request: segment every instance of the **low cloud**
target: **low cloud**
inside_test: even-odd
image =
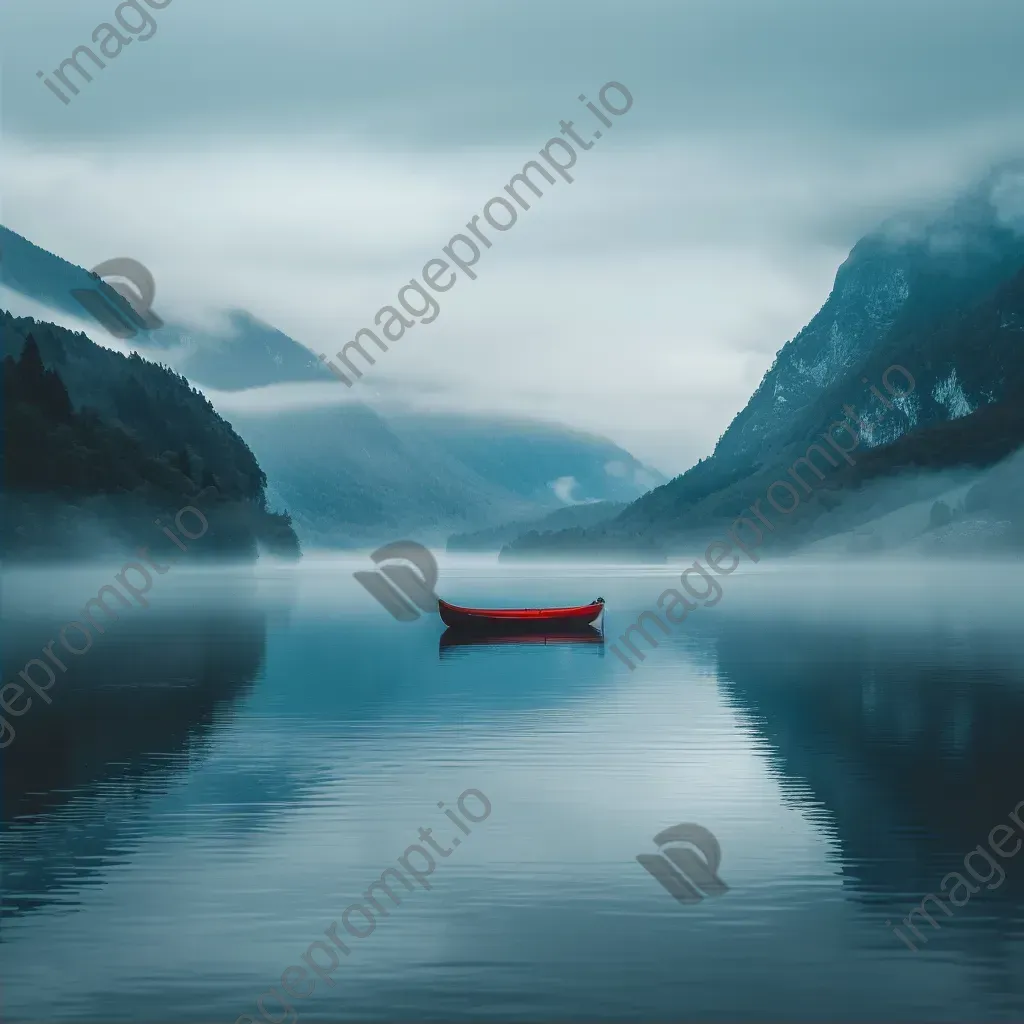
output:
[[[549,484],[557,498],[565,504],[578,504],[577,500],[574,498],[573,493],[578,485],[578,482],[575,477],[570,475],[558,478]]]
[[[480,277],[442,294],[438,320],[412,329],[351,393],[371,404],[380,395],[421,409],[535,416],[607,436],[666,473],[678,473],[706,454],[757,385],[780,347],[803,327],[827,297],[837,268],[859,237],[893,215],[943,202],[1017,147],[1024,134],[1024,82],[1019,73],[1020,6],[997,0],[841,4],[748,0],[699,5],[638,0],[624,22],[620,4],[566,0],[564,17],[586,27],[586,45],[566,48],[562,33],[537,31],[549,14],[547,2],[522,0],[516,16],[464,0],[441,16],[407,0],[383,7],[310,0],[302,28],[290,9],[251,0],[170,8],[145,53],[129,51],[65,109],[34,77],[64,57],[52,27],[56,18],[72,40],[93,24],[72,0],[10,0],[21,43],[5,61],[5,80],[26,84],[5,94],[4,219],[10,228],[86,268],[115,255],[130,255],[148,265],[157,279],[157,309],[168,322],[202,322],[226,307],[246,308],[318,353],[336,353],[558,130],[558,120],[590,117],[576,98],[615,76],[632,90],[636,105],[592,150],[580,154],[572,186],[559,180],[479,262]],[[1006,182],[997,197],[1010,224],[1021,218],[1020,187]],[[300,393],[268,392],[245,398],[277,409]],[[384,38],[391,59],[384,74],[371,41]]]
[[[991,195],[992,201],[1002,222],[1019,232],[1024,232],[1024,164],[1017,164],[1000,175],[993,185]]]

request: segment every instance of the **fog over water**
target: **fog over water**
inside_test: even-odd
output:
[[[1019,566],[993,561],[934,562],[770,560],[723,577],[720,603],[696,610],[631,672],[607,646],[678,580],[684,558],[665,566],[514,564],[440,554],[439,594],[456,603],[509,606],[607,601],[607,643],[447,645],[435,615],[397,623],[351,577],[367,556],[309,557],[299,566],[176,568],[153,584],[149,607],[126,614],[58,679],[50,707],[35,699],[4,756],[3,1003],[6,1019],[234,1020],[281,983],[282,975],[427,827],[448,850],[424,887],[406,894],[365,940],[344,934],[352,953],[284,1019],[453,1018],[594,1017],[822,1019],[841,1005],[844,1019],[979,1019],[1024,1013],[1024,858],[1005,860],[1005,883],[974,896],[912,953],[885,923],[898,924],[1023,798],[1024,647]],[[4,681],[9,681],[119,566],[11,572],[5,590]],[[687,821],[709,828],[721,844],[725,895],[682,907],[635,861],[659,830]],[[441,811],[471,787],[485,793],[493,812],[462,838]],[[277,1018],[284,1012],[271,994],[263,1004]]]

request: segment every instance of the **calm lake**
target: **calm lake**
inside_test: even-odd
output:
[[[1024,802],[1024,576],[1019,565],[769,564],[722,579],[722,601],[695,613],[632,671],[601,643],[443,646],[436,615],[398,623],[351,578],[369,558],[308,558],[299,568],[176,569],[154,582],[150,608],[124,616],[57,680],[49,707],[37,697],[3,756],[1,969],[3,1019],[112,1021],[512,1019],[1019,1020],[1024,1016],[1024,851],[1000,862],[1006,878],[928,927],[916,953],[891,931],[905,916]],[[679,578],[670,567],[514,566],[441,556],[440,594],[455,603],[524,606],[606,600],[609,642]],[[3,679],[8,682],[117,570],[117,565],[6,574],[4,600]],[[724,894],[678,903],[635,858],[657,851],[654,834],[679,823],[697,823],[718,838]],[[428,879],[378,916],[349,918],[362,939],[341,928],[342,914],[415,843],[423,827],[444,850]],[[304,998],[267,995],[335,921],[348,948],[326,979],[290,980]],[[445,815],[468,789],[484,794],[492,811],[464,832]],[[468,816],[483,814],[478,797],[467,797]]]

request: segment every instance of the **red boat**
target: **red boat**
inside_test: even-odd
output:
[[[604,598],[597,598],[593,603],[583,606],[556,608],[526,609],[489,609],[460,607],[438,599],[438,608],[441,619],[447,626],[465,630],[543,633],[587,629],[600,615],[604,608]]]

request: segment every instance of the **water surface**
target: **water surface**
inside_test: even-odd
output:
[[[4,757],[3,902],[0,954],[4,1019],[178,1021],[261,1019],[256,1002],[335,920],[351,951],[290,1013],[268,995],[265,1019],[890,1019],[1020,1019],[1024,1014],[1024,852],[1003,862],[1005,882],[977,893],[913,953],[890,929],[1024,801],[1024,591],[1020,566],[781,565],[724,579],[721,602],[696,612],[631,671],[606,645],[569,644],[442,647],[437,617],[397,623],[351,577],[368,559],[310,559],[298,569],[176,570],[154,584],[150,608],[125,616],[62,676],[48,708],[37,699]],[[678,579],[670,567],[514,567],[442,558],[441,594],[461,604],[574,604],[605,596],[610,641]],[[4,680],[9,680],[112,573],[86,568],[9,576],[5,586]],[[635,861],[662,828],[696,822],[718,837],[726,894],[682,906]],[[425,888],[406,892],[363,940],[344,932],[340,915],[418,839],[423,826],[445,850]],[[468,788],[485,794],[492,812],[464,835],[444,814]]]

